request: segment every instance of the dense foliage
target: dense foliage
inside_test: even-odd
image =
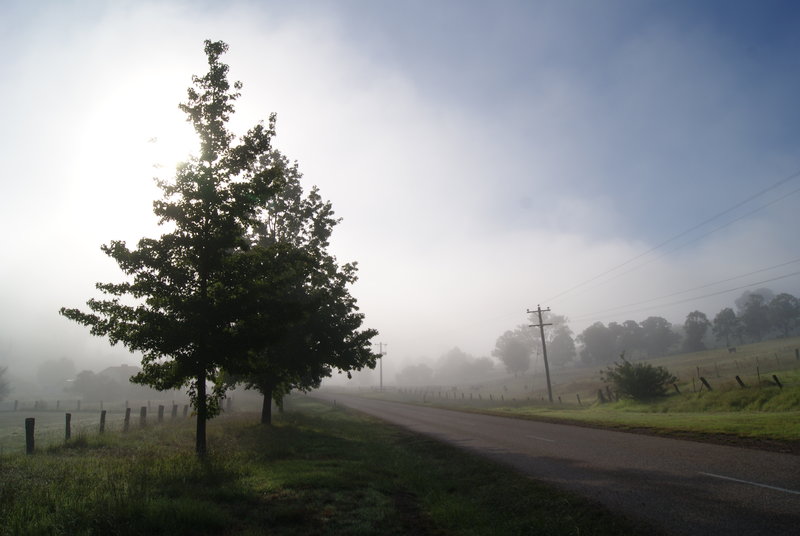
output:
[[[530,368],[532,351],[530,340],[530,335],[525,332],[526,328],[521,326],[513,331],[507,331],[497,339],[495,348],[492,352],[493,356],[498,358],[504,365],[507,371],[515,375],[526,372]]]
[[[323,378],[331,375],[333,369],[348,372],[374,366],[377,357],[371,350],[371,340],[378,332],[371,329],[361,330],[363,317],[348,289],[356,280],[356,263],[340,265],[328,249],[330,236],[337,222],[331,204],[323,200],[315,186],[306,196],[300,183],[301,175],[296,164],[292,164],[276,150],[261,158],[259,166],[272,170],[282,178],[281,186],[269,200],[261,212],[259,222],[250,235],[252,251],[271,255],[276,249],[296,253],[299,262],[288,281],[292,284],[282,286],[283,296],[275,295],[275,286],[268,286],[269,299],[287,304],[303,304],[303,312],[277,337],[265,338],[256,336],[266,328],[260,320],[252,325],[256,335],[253,339],[262,342],[250,349],[248,360],[238,362],[227,368],[233,383],[239,381],[263,394],[262,422],[268,424],[271,420],[271,404],[273,400],[280,406],[285,395],[294,388],[304,391],[318,387]]]
[[[631,398],[635,400],[648,400],[665,395],[670,385],[677,382],[677,378],[663,367],[655,367],[648,363],[639,362],[634,364],[627,360],[622,353],[619,361],[607,367],[605,371],[601,372],[601,379],[610,384],[620,398]]]

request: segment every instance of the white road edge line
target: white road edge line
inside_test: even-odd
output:
[[[703,472],[699,472],[699,474],[726,480],[752,485],[765,488],[779,491],[792,494],[800,495],[800,491],[797,491],[778,487],[745,480],[738,479],[721,475],[714,474]]]
[[[547,442],[556,442],[556,440],[544,438],[536,436],[530,435],[526,435],[525,437],[534,439]]]

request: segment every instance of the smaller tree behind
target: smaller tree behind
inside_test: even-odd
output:
[[[762,294],[752,293],[748,297],[744,304],[742,312],[740,316],[744,332],[752,342],[760,342],[770,330],[770,313],[766,300]]]
[[[708,329],[711,324],[705,314],[699,311],[694,311],[688,314],[684,324],[685,338],[683,346],[686,351],[692,352],[706,349],[703,339]]]
[[[609,329],[601,322],[596,322],[584,330],[577,338],[578,342],[582,345],[580,352],[581,361],[586,365],[603,365],[612,361],[615,347],[615,340]]]
[[[741,321],[731,307],[721,309],[714,318],[712,331],[716,338],[720,341],[724,340],[727,347],[730,347],[732,338],[737,338],[741,343],[742,329]]]
[[[786,293],[781,293],[776,296],[770,301],[768,306],[770,321],[773,327],[779,331],[782,337],[788,337],[792,331],[796,328],[800,319],[800,301],[793,295]]]
[[[513,331],[507,331],[497,339],[495,348],[492,352],[493,356],[498,358],[505,366],[507,371],[515,375],[526,372],[530,368],[532,351],[530,341],[521,330],[528,328],[520,327]]]
[[[620,362],[616,362],[601,373],[601,380],[611,384],[620,397],[633,399],[639,401],[645,401],[664,396],[667,392],[669,385],[677,381],[676,377],[663,367],[655,367],[648,363],[640,362],[633,364],[626,360],[623,352],[620,356]]]

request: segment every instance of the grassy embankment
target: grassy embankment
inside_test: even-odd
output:
[[[702,434],[712,434],[717,440],[727,435],[732,441],[736,438],[759,440],[775,440],[783,442],[800,444],[800,372],[785,373],[784,389],[771,385],[753,386],[743,389],[736,384],[724,384],[709,392],[672,394],[662,399],[647,403],[626,400],[603,404],[594,403],[586,407],[560,407],[540,405],[501,406],[486,410],[493,413],[578,422],[624,429],[645,429],[666,434],[691,435],[702,440]]]
[[[664,366],[678,377],[679,391],[649,404],[626,401],[599,403],[597,391],[606,387],[599,379],[599,369],[555,369],[552,375],[555,404],[545,403],[546,390],[542,389],[543,373],[472,386],[406,389],[368,395],[401,401],[497,414],[685,436],[702,439],[704,434],[717,441],[742,439],[747,444],[776,440],[790,450],[800,452],[800,362],[796,358],[794,349],[800,346],[800,338],[769,341],[740,347],[735,354],[722,349],[669,356],[647,361],[656,366]],[[698,376],[707,378],[714,390],[702,389]],[[738,374],[747,387],[742,389],[735,379]],[[773,383],[773,374],[779,377],[782,389]]]
[[[289,409],[271,429],[257,424],[256,414],[240,414],[213,420],[209,427],[210,456],[202,463],[193,454],[193,428],[190,420],[132,430],[128,433],[82,434],[65,444],[40,450],[32,456],[10,455],[0,456],[0,534],[366,534],[630,534],[636,532],[627,522],[583,500],[540,485],[508,469],[342,409],[332,408],[302,397],[292,398]]]

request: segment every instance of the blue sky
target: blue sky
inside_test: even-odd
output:
[[[361,278],[354,291],[368,319],[400,363],[435,357],[456,345],[476,355],[489,355],[499,334],[525,321],[524,310],[539,303],[573,319],[576,332],[593,322],[662,315],[679,324],[692,309],[712,315],[735,299],[735,292],[644,312],[601,314],[605,310],[770,267],[800,256],[795,218],[800,178],[790,181],[670,244],[690,243],[679,249],[663,248],[619,271],[650,263],[604,284],[602,278],[548,303],[544,301],[634,257],[799,170],[800,9],[795,2],[675,2],[669,1],[451,2],[10,2],[0,6],[0,38],[7,53],[0,94],[8,109],[0,131],[4,160],[0,245],[6,253],[0,273],[0,289],[6,297],[0,315],[0,364],[25,359],[29,368],[44,359],[81,356],[90,368],[130,358],[56,315],[57,307],[79,305],[93,294],[93,282],[113,280],[119,274],[98,248],[111,239],[135,240],[158,233],[149,203],[158,194],[150,178],[163,174],[192,147],[178,107],[192,74],[203,72],[202,39],[228,41],[232,76],[245,82],[234,125],[241,131],[272,112],[278,113],[278,146],[299,163],[309,186],[316,183],[343,219],[333,243],[340,260],[359,260]],[[797,276],[770,283],[774,289],[800,293]],[[764,278],[791,273],[792,267],[764,273]],[[712,228],[739,219],[704,237]]]

